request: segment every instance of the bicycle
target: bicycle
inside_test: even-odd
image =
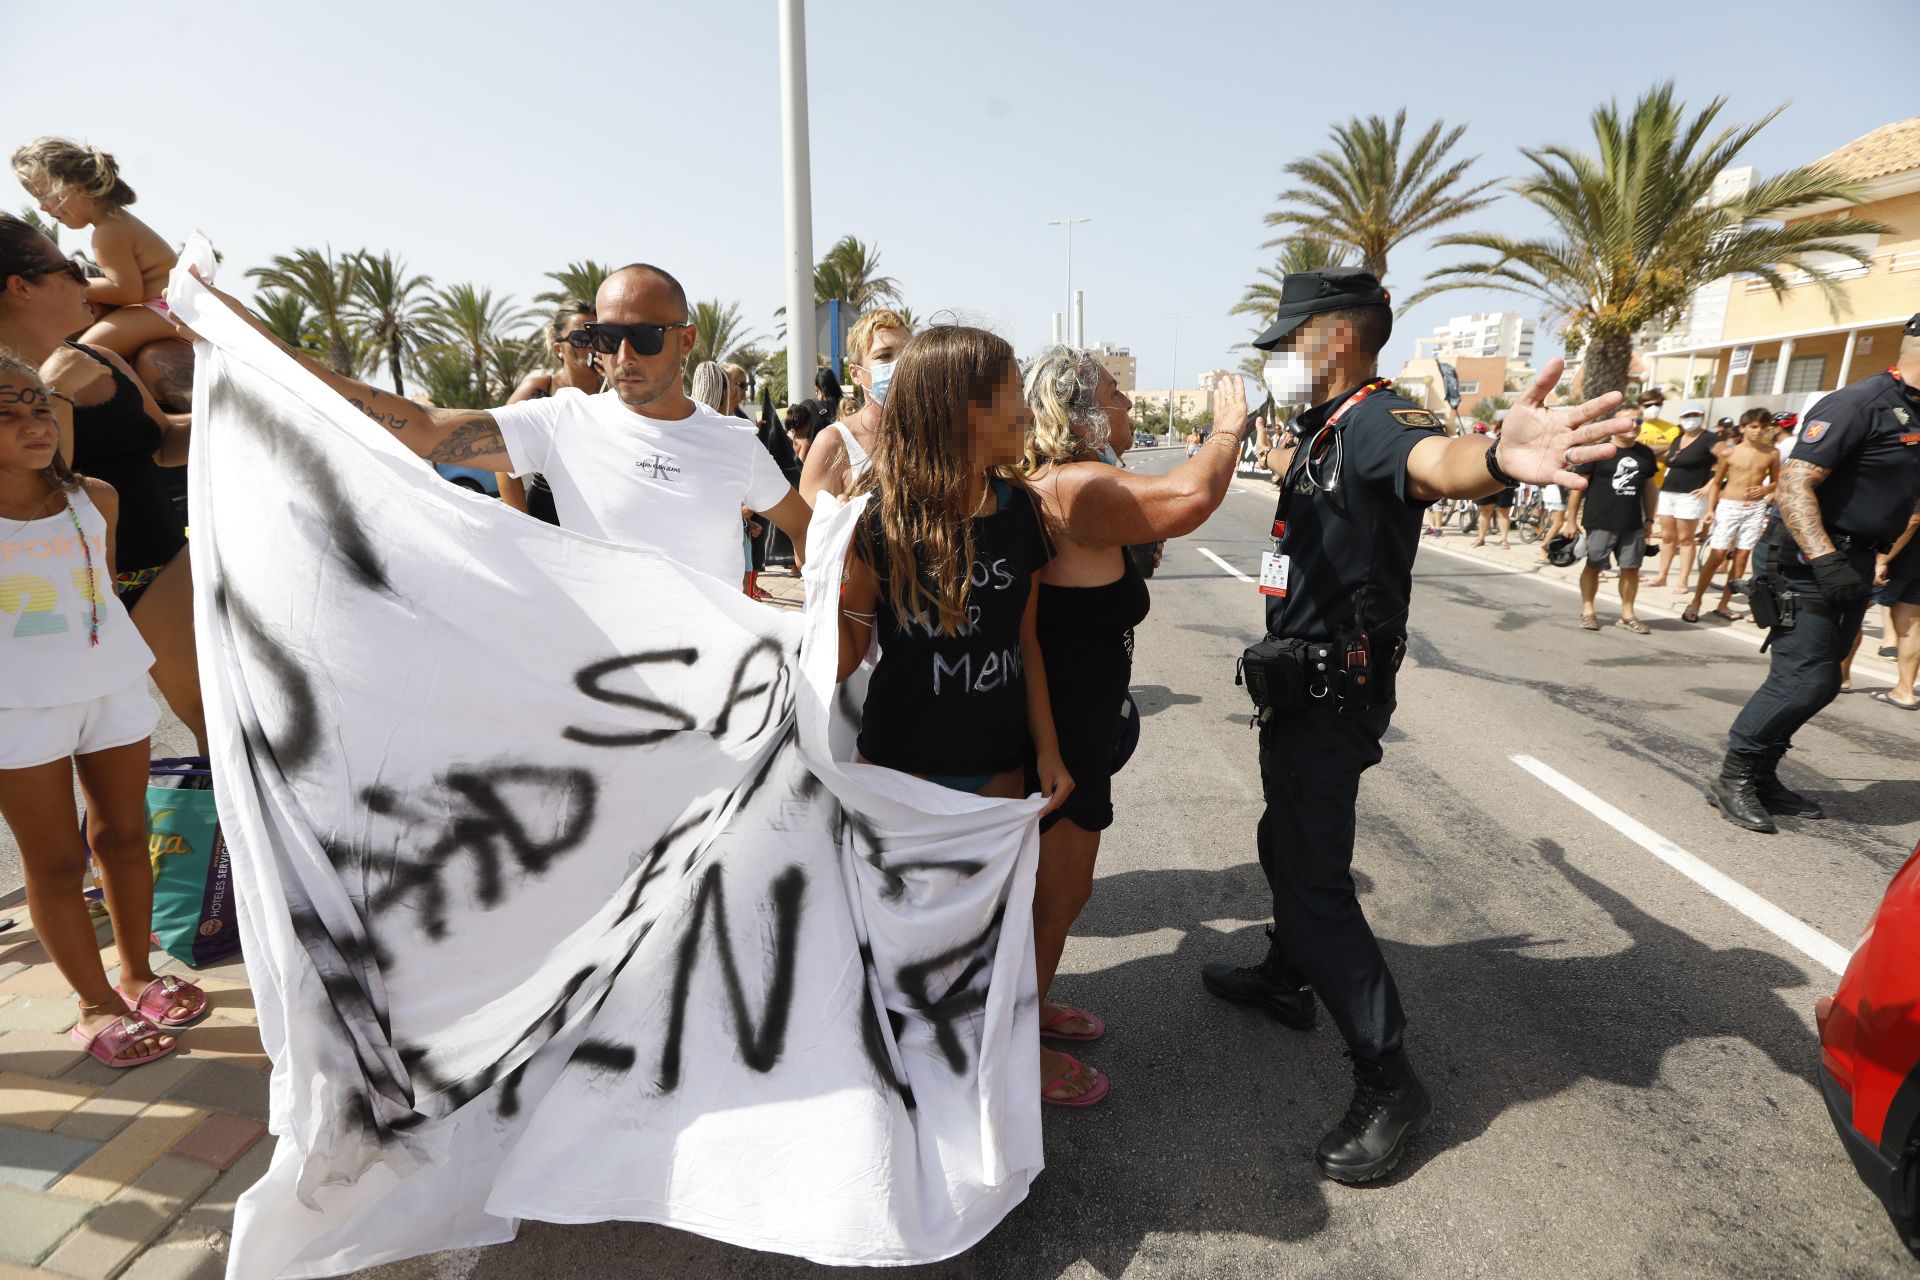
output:
[[[1539,541],[1546,521],[1546,510],[1541,486],[1524,484],[1519,487],[1512,515],[1512,523],[1524,542],[1531,543]]]

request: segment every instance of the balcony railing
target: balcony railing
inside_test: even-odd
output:
[[[1884,251],[1874,254],[1868,265],[1848,264],[1820,272],[1829,281],[1847,281],[1862,278],[1879,269],[1889,273],[1920,270],[1920,250]],[[1788,289],[1801,287],[1815,283],[1814,274],[1803,270],[1793,270],[1782,273]],[[1771,290],[1771,285],[1756,276],[1745,280],[1745,291],[1751,293]]]

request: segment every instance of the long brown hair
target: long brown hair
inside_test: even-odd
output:
[[[974,550],[971,519],[979,498],[979,476],[969,456],[969,415],[975,405],[986,405],[1016,365],[1011,345],[991,332],[966,326],[944,324],[914,336],[901,352],[883,408],[884,416],[872,455],[872,468],[853,492],[873,492],[878,536],[883,540],[889,572],[884,595],[901,627],[937,624],[940,632],[955,636],[964,624]],[[995,469],[995,474],[1023,488],[1011,469]],[[863,521],[863,538],[875,526]]]

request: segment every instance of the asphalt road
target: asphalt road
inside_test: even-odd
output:
[[[1837,976],[1811,956],[1853,944],[1891,874],[1920,836],[1920,724],[1858,697],[1843,697],[1804,731],[1783,775],[1827,804],[1832,818],[1757,837],[1724,823],[1700,798],[1734,711],[1760,679],[1765,662],[1750,645],[1662,618],[1651,636],[1578,630],[1573,598],[1537,580],[1424,548],[1417,571],[1410,652],[1386,759],[1362,784],[1357,879],[1412,1018],[1408,1047],[1438,1101],[1434,1125],[1388,1183],[1356,1190],[1319,1179],[1307,1154],[1348,1100],[1349,1078],[1336,1032],[1294,1033],[1205,996],[1196,976],[1205,960],[1257,958],[1269,905],[1251,836],[1260,808],[1253,736],[1232,661],[1260,628],[1259,596],[1199,551],[1253,574],[1271,514],[1271,487],[1242,482],[1203,530],[1169,547],[1137,645],[1136,695],[1147,718],[1141,748],[1115,786],[1119,818],[1102,851],[1100,883],[1068,949],[1057,995],[1101,1012],[1111,1030],[1083,1056],[1112,1076],[1111,1099],[1091,1111],[1047,1113],[1048,1167],[1025,1204],[967,1256],[898,1274],[915,1277],[1560,1276],[1912,1276],[1916,1270],[1840,1151],[1817,1093],[1812,1005]],[[362,1273],[388,1280],[508,1280],[625,1274],[799,1278],[828,1270],[647,1225],[526,1225],[512,1245],[424,1258]],[[1518,762],[1515,755],[1645,826],[1782,911],[1792,942],[1742,914]],[[1138,464],[1159,470],[1171,457],[1148,452]]]

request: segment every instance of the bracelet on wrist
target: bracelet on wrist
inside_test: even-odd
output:
[[[1484,454],[1485,464],[1489,474],[1503,489],[1514,487],[1519,483],[1501,468],[1498,463],[1497,456],[1498,444],[1494,443],[1488,447]]]

